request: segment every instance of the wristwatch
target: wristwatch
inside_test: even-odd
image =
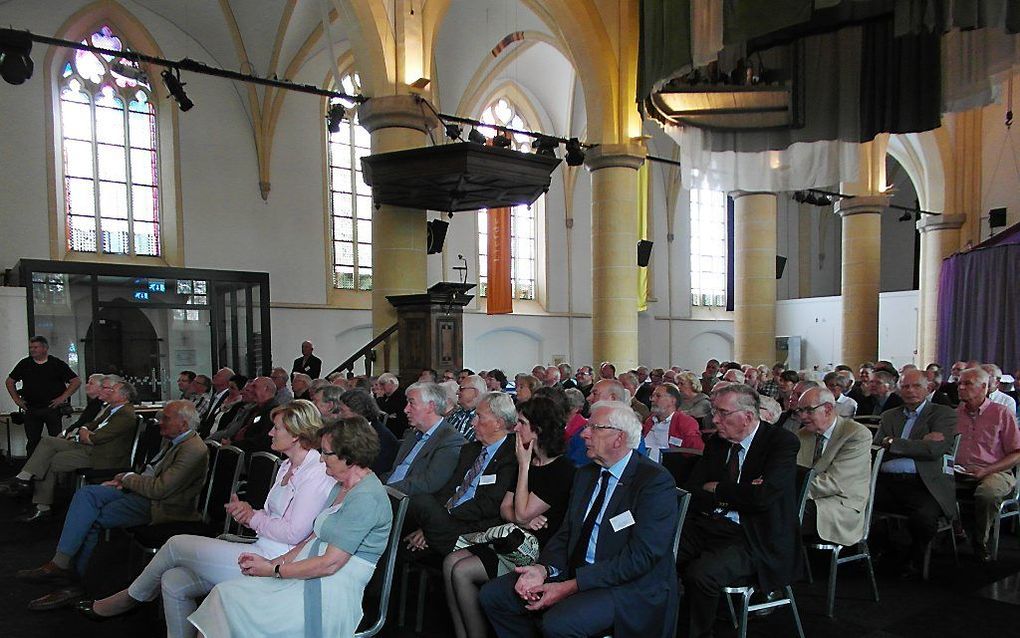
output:
[[[282,576],[280,570],[281,564],[279,563],[274,566],[274,570],[273,570],[275,578],[282,579]]]

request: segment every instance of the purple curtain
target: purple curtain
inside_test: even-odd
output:
[[[1007,374],[1020,367],[1020,244],[1008,243],[973,250],[967,253],[956,254],[944,260],[940,274],[938,302],[938,359],[946,368],[955,361],[973,359],[999,364]]]

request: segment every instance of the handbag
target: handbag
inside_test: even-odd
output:
[[[527,566],[532,564],[537,560],[539,552],[538,540],[532,533],[521,528],[513,523],[506,523],[483,531],[463,534],[458,539],[454,549],[462,549],[475,545],[489,545],[501,560],[505,560],[514,566]]]

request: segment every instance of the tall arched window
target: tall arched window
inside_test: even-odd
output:
[[[327,130],[329,151],[328,157],[329,167],[330,214],[332,237],[333,286],[338,289],[353,290],[372,290],[372,200],[370,187],[364,183],[361,167],[361,158],[371,154],[369,132],[358,124],[355,115],[351,121],[344,119],[335,133]],[[341,79],[340,85],[344,93],[355,95],[361,92],[360,80],[356,74],[348,74]],[[332,98],[329,105],[341,104],[349,109],[355,104]]]
[[[511,274],[513,298],[531,300],[536,297],[536,212],[544,203],[544,195],[530,206],[516,206],[511,209]],[[505,98],[498,98],[484,109],[479,119],[483,122],[494,126],[479,127],[479,131],[490,139],[499,133],[497,127],[501,126],[521,130],[531,130],[513,103]],[[487,211],[478,211],[479,255],[479,289],[482,296],[487,295],[487,260],[488,250]],[[511,148],[523,152],[532,152],[532,138],[514,133],[511,137]]]
[[[85,51],[73,51],[64,62],[59,81],[59,102],[64,194],[66,209],[66,245],[68,251],[84,253],[149,256],[161,256],[160,217],[161,212],[157,117],[150,80],[135,62],[118,56],[100,55]],[[116,51],[125,51],[123,43],[109,26],[102,26],[81,42]]]
[[[693,306],[718,307],[725,307],[727,292],[727,200],[725,192],[703,189],[690,190],[690,245],[691,267],[691,294]]]

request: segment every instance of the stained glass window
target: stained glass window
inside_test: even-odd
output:
[[[327,131],[329,146],[329,180],[332,241],[333,285],[337,289],[368,290],[372,289],[372,200],[370,187],[362,179],[361,158],[370,154],[370,136],[367,130],[360,126],[355,115],[350,120],[344,119],[335,133]],[[342,91],[350,95],[358,94],[362,91],[358,74],[347,74],[340,82]],[[341,104],[348,109],[355,104],[335,98],[330,101],[330,106]]]
[[[157,119],[150,80],[135,62],[123,57],[75,50],[66,61],[60,77],[60,113],[67,247],[70,251],[107,254],[157,256],[161,255]],[[116,51],[126,51],[122,42],[109,26],[103,26],[81,42]]]
[[[544,194],[531,206],[516,206],[511,209],[511,269],[512,293],[514,298],[528,300],[535,298],[536,278],[536,213],[544,203]],[[478,130],[490,139],[499,133],[498,127],[506,127],[519,130],[531,130],[512,102],[505,98],[499,98],[483,110],[480,120],[490,126],[481,126]],[[487,295],[487,256],[488,252],[487,211],[478,211],[479,251],[479,291],[482,296]],[[520,134],[510,134],[512,149],[524,152],[532,152],[532,137]]]
[[[727,205],[725,192],[702,189],[690,190],[690,226],[691,288],[692,306],[722,307],[726,306],[727,252]]]

